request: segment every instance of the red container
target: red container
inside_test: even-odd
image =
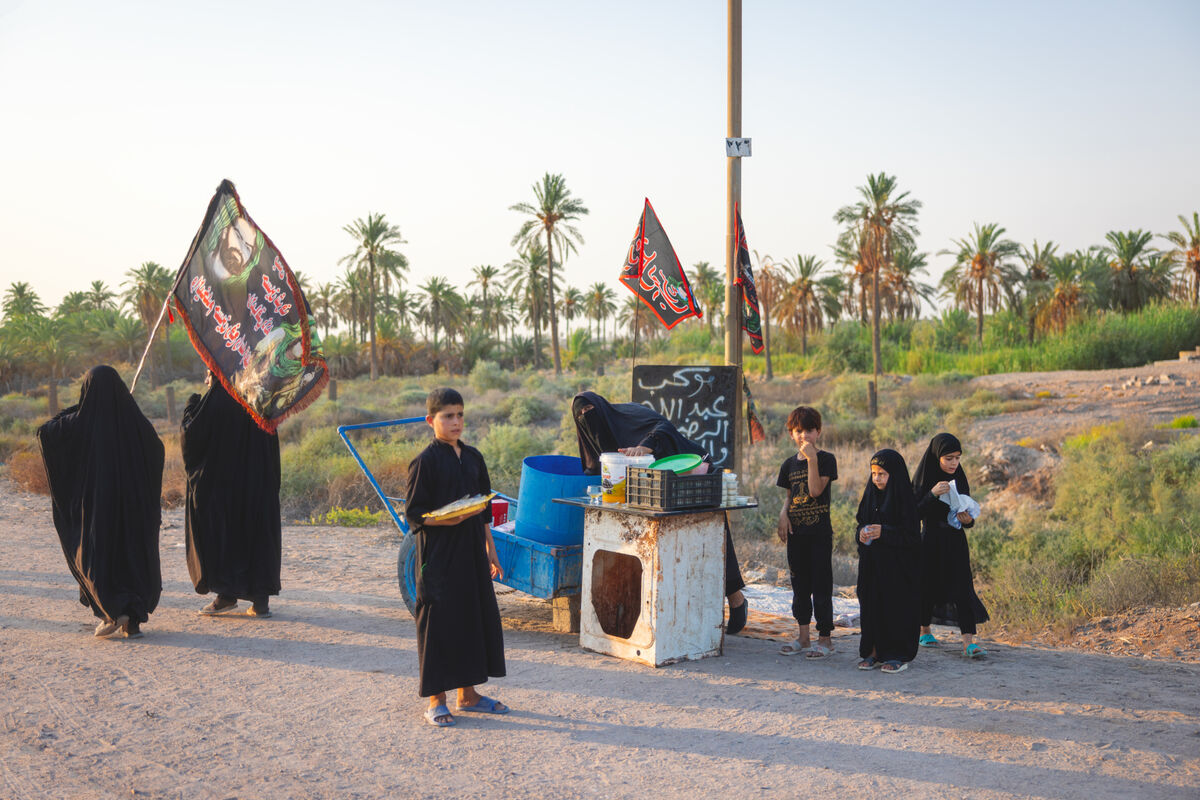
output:
[[[498,526],[508,521],[508,509],[509,505],[506,500],[498,499],[492,499],[491,504],[493,522],[493,526]]]

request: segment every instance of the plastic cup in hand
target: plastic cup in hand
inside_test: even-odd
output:
[[[601,485],[590,485],[586,487],[587,495],[591,504],[600,504],[603,490]]]

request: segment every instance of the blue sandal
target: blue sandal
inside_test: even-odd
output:
[[[934,635],[930,634],[924,634],[919,637],[918,644],[922,647],[936,647],[940,644]]]
[[[481,696],[475,704],[468,706],[456,705],[456,711],[461,712],[483,713],[494,714],[507,714],[511,710],[506,705],[489,697]]]
[[[860,670],[871,670],[880,664],[879,660],[873,656],[869,656],[859,661],[857,667]]]
[[[427,708],[423,716],[428,723],[436,727],[447,727],[455,725],[456,723],[448,708],[445,704],[441,704],[434,707]]]
[[[987,655],[987,650],[977,644],[973,643],[966,647],[965,652],[966,657],[971,659],[983,657]]]

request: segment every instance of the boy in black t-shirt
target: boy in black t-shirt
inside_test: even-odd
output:
[[[831,482],[837,479],[837,463],[834,454],[817,449],[822,425],[820,414],[814,408],[802,406],[791,411],[787,421],[787,428],[798,449],[798,454],[787,459],[780,468],[777,485],[789,491],[781,512],[778,527],[779,538],[786,546],[794,596],[792,609],[799,626],[798,641],[783,645],[780,652],[785,655],[805,654],[809,658],[822,658],[832,653],[832,529],[830,513]],[[819,643],[810,646],[809,622],[815,613]]]

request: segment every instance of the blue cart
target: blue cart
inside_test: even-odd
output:
[[[492,527],[491,531],[504,576],[498,582],[531,595],[552,601],[555,606],[555,626],[560,629],[578,628],[578,601],[582,580],[582,545],[552,545],[520,537],[509,531],[510,526]],[[379,497],[402,535],[398,561],[398,580],[401,595],[410,613],[415,613],[418,556],[415,536],[410,534],[410,526],[404,512],[405,498],[387,495],[348,436],[353,431],[388,428],[425,422],[424,416],[394,420],[338,426],[338,433]],[[510,502],[509,519],[517,519],[517,499],[499,492],[498,496]]]

